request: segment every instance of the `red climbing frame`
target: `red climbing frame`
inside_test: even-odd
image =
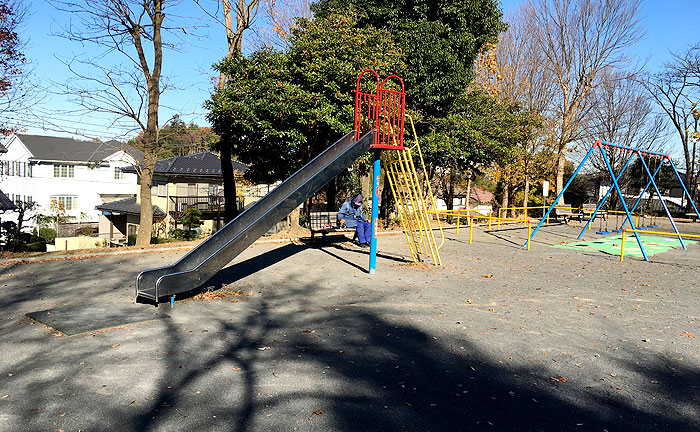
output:
[[[374,70],[369,69],[364,71],[359,75],[356,88],[355,121],[356,141],[364,134],[371,130],[375,130],[375,136],[370,148],[404,150],[404,145],[403,137],[404,133],[405,98],[405,89],[404,84],[400,77],[393,74],[380,83],[380,78]],[[376,81],[374,86],[375,90],[371,93],[362,91],[360,85],[363,75],[370,71],[374,76]],[[394,78],[399,84],[400,90],[393,90],[385,87]]]

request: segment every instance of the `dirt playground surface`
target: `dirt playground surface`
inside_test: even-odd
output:
[[[161,431],[186,430],[259,431],[512,431],[700,431],[700,286],[700,244],[653,254],[649,262],[594,250],[574,250],[550,247],[575,240],[575,226],[554,224],[540,229],[529,252],[522,249],[527,231],[520,226],[508,226],[497,232],[475,228],[473,245],[468,244],[468,229],[447,230],[440,268],[410,264],[404,236],[380,237],[377,275],[367,274],[368,251],[343,241],[320,248],[297,242],[257,244],[245,251],[207,284],[213,292],[160,307],[133,304],[135,277],[140,270],[171,264],[186,252],[179,250],[0,265],[0,431]],[[48,322],[81,324],[94,329],[68,336],[25,316],[38,311]],[[678,223],[681,233],[700,233],[700,223]],[[592,231],[584,240],[597,238]]]

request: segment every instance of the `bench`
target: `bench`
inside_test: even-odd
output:
[[[356,228],[339,227],[337,219],[337,212],[311,211],[309,219],[309,228],[311,235],[311,241],[313,242],[316,233],[321,233],[323,238],[323,243],[326,244],[326,235],[330,233],[337,233],[354,232],[353,240],[357,235]]]
[[[691,219],[693,223],[697,221],[697,214],[694,212],[688,212],[690,213],[685,213],[685,215],[686,217]]]
[[[572,218],[576,218],[580,221],[581,213],[574,213],[571,205],[565,205],[561,206],[556,206],[556,214],[557,220],[560,216],[564,221],[566,223],[568,223],[566,219],[571,220]]]
[[[593,212],[594,212],[597,207],[597,204],[583,204],[582,209],[583,214],[587,217],[588,219]],[[596,218],[600,217],[604,220],[606,220],[607,216],[607,212],[601,209],[596,214]]]

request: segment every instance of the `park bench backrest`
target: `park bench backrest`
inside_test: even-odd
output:
[[[334,227],[337,226],[337,212],[322,212],[312,211],[310,214],[310,229],[315,230],[320,230],[329,225]]]

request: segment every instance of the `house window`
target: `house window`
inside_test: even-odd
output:
[[[52,196],[50,201],[57,203],[58,206],[66,211],[76,210],[78,206],[78,196]]]
[[[74,165],[53,164],[54,172],[54,177],[73,178],[74,176]]]
[[[122,171],[120,167],[115,167],[114,170],[114,179],[121,180],[125,179],[125,173],[123,172]]]
[[[162,197],[168,196],[167,195],[167,184],[158,184],[157,187],[157,196]]]

